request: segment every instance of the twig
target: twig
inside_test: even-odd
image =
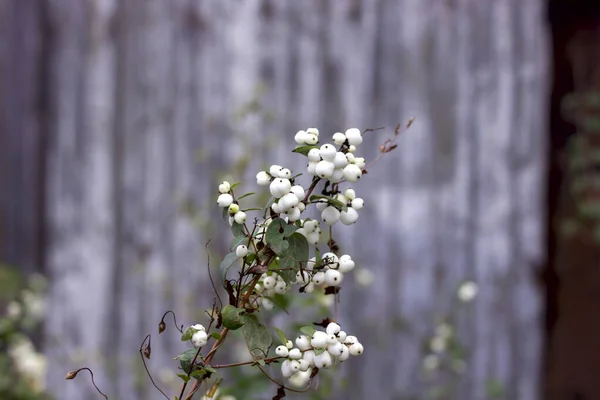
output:
[[[207,256],[207,267],[208,273],[212,288],[216,295],[221,307],[223,307],[223,304],[221,300],[217,289],[214,283],[211,272],[210,267],[210,255],[209,251],[208,246],[211,240],[210,238],[206,243],[205,245],[205,249]]]
[[[147,366],[144,356],[144,345],[147,339],[150,345],[151,335],[152,334],[148,334],[144,339],[141,344],[139,351],[142,362],[146,372],[154,387],[168,400],[170,400],[168,396],[158,387],[153,378]]]
[[[98,387],[95,382],[94,377],[94,375],[91,369],[87,367],[83,367],[78,369],[74,371],[68,372],[65,378],[65,379],[70,380],[74,379],[80,371],[85,370],[87,370],[90,374],[92,383],[95,388],[104,398],[108,400],[108,396],[103,393]]]

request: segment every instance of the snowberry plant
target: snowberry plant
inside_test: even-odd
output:
[[[295,136],[296,147],[293,152],[306,158],[306,170],[297,172],[280,165],[274,165],[256,174],[256,183],[269,191],[270,199],[262,208],[244,208],[240,201],[255,193],[237,195],[236,184],[222,182],[215,191],[216,205],[229,225],[233,234],[229,248],[220,265],[220,282],[228,300],[223,301],[217,296],[207,322],[177,328],[181,333],[181,341],[190,343],[190,348],[177,356],[183,386],[176,397],[170,397],[163,393],[167,399],[191,399],[205,381],[219,374],[220,369],[248,365],[257,368],[278,387],[274,399],[281,399],[287,391],[307,391],[321,371],[363,354],[363,345],[358,338],[344,331],[344,321],[338,320],[338,295],[345,278],[356,266],[351,254],[340,254],[340,248],[334,239],[334,228],[353,225],[366,203],[352,187],[382,155],[393,150],[400,130],[398,126],[393,137],[380,146],[380,155],[369,166],[359,152],[364,133],[355,128],[335,133],[327,140],[314,128],[298,131]],[[334,312],[320,321],[308,324],[295,333],[264,325],[263,311],[274,309],[280,296],[310,296],[316,294],[334,296]],[[230,332],[241,331],[253,360],[232,364],[219,364],[214,361]],[[150,357],[150,334],[139,347],[142,360]],[[221,382],[218,378],[204,397],[213,398]],[[159,334],[166,330],[165,316],[159,323]]]

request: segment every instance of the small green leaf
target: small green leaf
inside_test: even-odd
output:
[[[235,222],[233,222],[231,228],[233,235],[236,237],[240,236],[245,235],[244,228],[244,226]]]
[[[272,335],[269,328],[260,323],[257,317],[252,314],[247,314],[243,316],[245,323],[242,327],[242,332],[245,338],[249,350],[252,354],[255,360],[262,359],[266,357],[272,344]]]
[[[241,235],[233,238],[230,243],[230,251],[235,251],[238,246],[243,244],[247,246],[248,241],[248,237],[245,235]]]
[[[238,201],[244,198],[251,196],[255,194],[255,192],[249,192],[251,193],[247,193],[241,196],[237,199]]]
[[[188,327],[181,337],[181,341],[190,341],[193,335],[196,331],[190,327]]]
[[[265,361],[261,359],[257,361],[258,364],[262,366],[265,366]]]
[[[328,204],[336,208],[341,211],[347,209],[347,205],[340,201],[336,199],[330,197],[318,195],[313,195],[309,198],[311,202],[316,201],[314,200],[324,199],[326,200]]]
[[[231,330],[236,330],[240,328],[244,325],[244,321],[243,316],[246,311],[242,308],[237,308],[232,305],[226,305],[221,312],[222,318],[222,322],[225,327]]]
[[[185,351],[176,357],[174,358],[180,361],[180,365],[182,370],[187,372],[190,368],[192,360],[195,358],[199,350],[194,348],[192,348]]]
[[[310,326],[304,326],[300,328],[300,331],[306,335],[310,337],[308,338],[312,337],[316,330],[315,328],[309,325]]]
[[[215,339],[216,340],[220,340],[221,338],[221,334],[217,332],[214,332],[209,335],[209,336]]]
[[[279,339],[282,344],[285,345],[287,344],[287,338],[284,332],[280,329],[276,327],[273,327],[273,328]]]
[[[190,376],[186,375],[188,374],[183,374],[180,373],[176,375],[181,378],[183,381],[187,383],[190,379]]]
[[[319,146],[313,145],[304,145],[306,146],[301,146],[294,149],[292,152],[301,154],[305,156],[307,156],[310,150],[314,148],[319,148]]]
[[[232,190],[240,184],[240,182],[236,182],[232,184],[231,183],[230,190]]]
[[[207,366],[203,367],[204,370],[213,374],[218,372],[217,371],[217,370],[210,366]]]
[[[222,282],[225,282],[228,270],[238,259],[238,258],[235,252],[231,252],[226,255],[220,265],[220,267]]]

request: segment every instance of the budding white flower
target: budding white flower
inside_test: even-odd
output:
[[[343,170],[343,175],[346,180],[350,182],[355,182],[361,177],[362,173],[362,171],[357,165],[353,164],[348,164]]]
[[[247,217],[245,212],[241,211],[239,211],[234,215],[234,219],[237,224],[241,224],[240,225],[245,223]]]
[[[349,346],[348,345],[350,355],[355,356],[361,355],[363,352],[364,351],[363,346],[360,342],[357,342],[353,344]]]
[[[273,303],[270,299],[266,298],[262,298],[261,300],[261,304],[264,308],[265,310],[269,311],[273,309],[274,308],[274,304]]]
[[[302,353],[300,349],[298,348],[291,348],[293,349],[289,350],[289,358],[296,360],[301,359],[302,357]]]
[[[270,187],[270,191],[272,196],[276,198],[280,198],[291,191],[291,184],[289,180],[285,178],[276,178],[271,182]]]
[[[311,341],[311,346],[316,349],[325,348],[327,344],[328,335],[325,332],[321,331],[315,331],[313,334]]]
[[[343,144],[346,140],[346,136],[342,133],[341,132],[337,132],[333,134],[332,139],[335,144],[339,145]]]
[[[336,149],[333,145],[329,144],[323,144],[320,148],[320,155],[322,159],[326,161],[333,162],[335,158],[337,153]]]
[[[333,362],[331,355],[328,351],[324,351],[323,353],[314,356],[314,365],[318,368],[327,368],[332,366]]]
[[[217,203],[219,207],[221,207],[225,208],[230,206],[233,202],[233,198],[230,194],[226,193],[222,194],[220,194],[217,200]]]
[[[317,285],[320,285],[324,283],[325,281],[325,273],[322,271],[318,271],[320,272],[317,272],[313,275],[312,282]]]
[[[321,160],[323,161],[318,162],[316,166],[315,171],[316,175],[320,177],[325,179],[331,177],[334,172],[335,167],[333,163],[329,161]]]
[[[301,145],[306,143],[307,135],[306,131],[302,130],[300,130],[295,134],[294,139],[297,144]]]
[[[313,134],[307,133],[305,140],[305,143],[308,145],[314,145],[318,143],[318,136]]]
[[[339,218],[343,225],[349,225],[354,224],[357,220],[359,216],[358,212],[353,208],[348,206],[346,211],[342,211]]]
[[[305,192],[303,187],[299,185],[295,185],[291,187],[290,192],[295,195],[299,202],[303,200],[305,196]]]
[[[248,253],[248,250],[246,245],[238,245],[236,249],[236,256],[239,258],[245,257]]]
[[[257,184],[263,186],[265,186],[269,184],[271,180],[271,176],[265,171],[259,171],[256,176]]]
[[[191,341],[193,345],[197,348],[199,348],[203,346],[207,343],[208,337],[207,333],[204,331],[196,331],[192,336]]]
[[[336,169],[342,169],[349,164],[346,156],[343,152],[337,152],[333,160],[334,165]]]
[[[334,322],[330,322],[327,326],[326,329],[326,333],[330,335],[334,335],[338,334],[341,330],[341,329],[340,325]]]
[[[354,210],[359,210],[363,208],[364,206],[364,200],[361,198],[354,198],[353,200],[352,198],[351,204],[352,208],[356,209]]]
[[[230,183],[227,181],[223,181],[219,186],[219,192],[222,194],[228,193],[230,191],[231,187]]]
[[[332,206],[327,206],[329,207],[325,208],[321,214],[321,220],[328,225],[332,225],[336,223],[339,219],[340,217],[340,211],[336,209],[336,208]]]
[[[289,353],[289,352],[288,348],[284,345],[279,345],[275,350],[276,355],[280,357],[287,357]]]
[[[280,171],[283,167],[279,165],[274,165],[276,164],[272,165],[271,165],[269,169],[269,174],[274,177],[276,177],[278,176]]]
[[[342,255],[339,259],[339,271],[343,273],[346,273],[351,271],[355,267],[355,263],[351,258],[349,255]]]
[[[317,163],[323,159],[321,159],[320,150],[316,148],[312,148],[307,154],[307,155],[309,162],[312,162]]]
[[[300,335],[295,339],[295,343],[299,350],[303,351],[307,350],[311,348],[310,339],[305,335]]]
[[[284,178],[288,179],[291,178],[292,174],[290,169],[286,168],[282,168],[279,172],[278,177],[280,178]]]

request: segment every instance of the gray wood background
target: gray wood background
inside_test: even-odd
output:
[[[386,126],[387,130],[369,134],[362,149],[370,160],[395,125],[415,116],[417,120],[399,142],[399,149],[381,162],[356,188],[368,204],[357,224],[345,232],[346,248],[376,278],[368,289],[351,283],[344,291],[342,320],[363,338],[367,353],[342,371],[351,384],[337,392],[336,398],[424,399],[438,383],[456,382],[456,390],[442,398],[487,400],[498,386],[505,390],[495,398],[537,399],[541,359],[540,298],[534,280],[534,269],[542,260],[543,177],[548,66],[548,41],[542,0],[338,0],[334,1],[60,0],[1,0],[0,5],[0,155],[2,184],[14,194],[2,197],[3,252],[28,270],[44,269],[52,279],[45,330],[49,388],[60,399],[96,398],[85,379],[64,382],[65,371],[84,365],[95,368],[98,385],[114,399],[158,399],[141,374],[137,350],[145,332],[152,332],[165,309],[175,309],[183,322],[190,322],[213,302],[206,276],[204,244],[210,236],[215,254],[223,250],[227,231],[219,222],[213,200],[223,170],[238,171],[249,181],[264,162],[280,162],[300,169],[303,159],[286,154],[296,130],[317,125],[325,135],[352,126],[371,128]],[[427,378],[422,375],[423,345],[441,315],[451,315],[466,349],[464,373]],[[154,338],[152,368],[169,365],[180,345],[174,340]],[[456,308],[456,288],[466,278],[477,282],[481,290],[474,303]],[[196,204],[195,219],[181,212],[182,201]],[[44,229],[43,238],[32,234]]]

